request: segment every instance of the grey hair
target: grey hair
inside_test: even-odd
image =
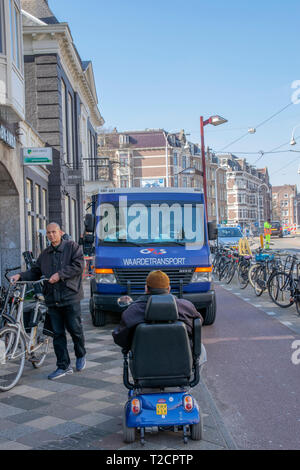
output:
[[[47,225],[47,229],[50,225],[55,225],[60,231],[61,229],[60,225],[56,222],[51,222]]]

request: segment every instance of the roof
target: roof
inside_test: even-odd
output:
[[[165,135],[165,131],[161,129],[157,130],[149,131],[132,131],[116,132],[105,134],[109,139],[108,146],[117,147],[119,148],[119,135],[129,136],[129,143],[124,145],[125,148],[127,144],[131,148],[160,148],[165,147],[166,143]]]
[[[21,3],[22,9],[29,13],[40,20],[47,24],[55,24],[59,23],[59,22],[51,10],[48,4],[48,0],[21,0]]]
[[[278,192],[282,190],[288,189],[288,188],[293,190],[294,192],[294,189],[297,193],[297,185],[293,185],[285,184],[286,185],[277,186],[273,186],[272,189],[273,193],[276,192]]]

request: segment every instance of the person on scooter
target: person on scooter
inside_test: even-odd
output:
[[[113,331],[112,335],[115,343],[124,349],[128,351],[130,350],[134,332],[137,325],[144,322],[144,316],[148,299],[150,295],[162,295],[170,293],[170,280],[167,274],[162,271],[159,270],[150,272],[146,280],[145,295],[141,296],[122,313],[121,321],[118,327]],[[199,318],[203,321],[200,313],[196,309],[194,305],[189,301],[185,299],[180,299],[175,297],[178,311],[179,320],[183,322],[186,325],[188,334],[190,338],[192,337],[193,325],[193,321],[195,318]]]

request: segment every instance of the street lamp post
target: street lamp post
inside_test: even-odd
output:
[[[209,124],[216,126],[220,125],[227,122],[227,120],[218,115],[214,115],[216,116],[211,116],[211,117],[204,121],[204,119],[202,115],[200,118],[200,124],[201,146],[202,163],[203,179],[203,185],[204,195],[206,214],[208,214],[207,209],[207,195],[206,174],[205,149],[204,142],[204,126],[208,125]]]
[[[258,186],[258,227],[260,230],[260,205],[259,196],[260,188],[263,186],[265,186],[267,189],[268,194],[269,192],[269,188],[266,183],[263,183]]]

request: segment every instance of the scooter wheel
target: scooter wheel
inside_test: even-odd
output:
[[[136,429],[134,428],[129,428],[126,423],[126,417],[124,414],[123,419],[123,441],[126,443],[131,443],[135,442],[136,436]]]
[[[195,424],[193,424],[190,426],[191,430],[191,439],[197,441],[201,440],[202,438],[203,430],[202,421],[200,418],[200,422]]]

